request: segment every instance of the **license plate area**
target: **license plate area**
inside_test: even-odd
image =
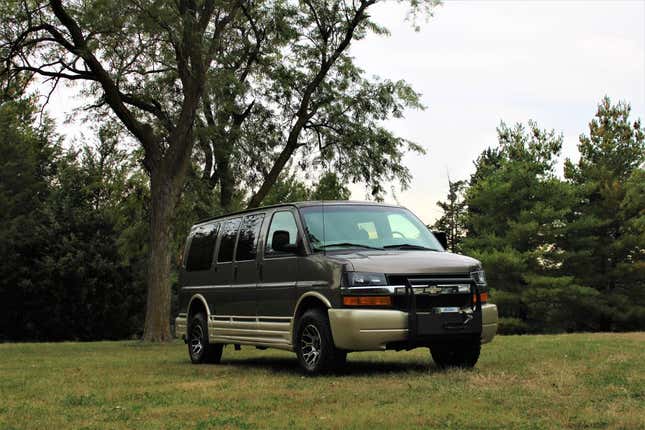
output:
[[[416,314],[416,334],[419,336],[436,335],[452,333],[476,333],[481,331],[481,312],[473,311],[469,313],[461,313],[458,308],[456,312],[420,312]]]

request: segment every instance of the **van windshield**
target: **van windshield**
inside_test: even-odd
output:
[[[322,206],[308,206],[300,209],[304,222],[307,236],[314,250],[337,250],[345,248],[372,249],[385,250],[390,249],[443,251],[442,247],[438,241],[423,223],[408,210],[396,207],[361,205],[338,205],[330,204]]]

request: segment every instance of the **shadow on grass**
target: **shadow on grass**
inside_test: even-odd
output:
[[[338,376],[366,376],[376,374],[401,373],[418,373],[429,374],[442,372],[442,370],[436,367],[430,362],[426,363],[414,362],[388,362],[360,360],[353,360],[350,358],[347,363],[331,374]],[[266,370],[270,370],[274,372],[295,375],[303,375],[296,358],[280,357],[250,357],[252,358],[226,359],[222,361],[222,365],[237,367],[243,370],[247,369]]]

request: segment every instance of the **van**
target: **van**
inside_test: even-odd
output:
[[[447,252],[441,242],[446,236],[435,235],[411,212],[403,207],[369,202],[309,201],[258,208],[202,221],[192,227],[187,239],[180,275],[179,314],[175,321],[176,332],[187,344],[192,363],[220,362],[224,345],[252,345],[258,348],[277,348],[294,352],[305,374],[315,374],[335,369],[344,364],[348,353],[354,351],[429,349],[433,359],[439,367],[474,367],[479,357],[481,345],[492,340],[497,330],[497,307],[489,302],[488,286],[480,262],[472,258]]]

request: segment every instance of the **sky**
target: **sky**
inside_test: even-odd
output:
[[[387,122],[386,126],[400,136],[422,145],[427,150],[425,155],[409,154],[404,158],[413,178],[409,188],[386,197],[386,201],[406,206],[429,224],[441,215],[435,203],[446,198],[449,176],[452,180],[467,179],[474,170],[473,162],[484,149],[496,145],[496,128],[502,120],[508,124],[534,120],[543,128],[554,129],[564,137],[563,156],[576,159],[579,134],[585,133],[601,98],[607,94],[613,101],[624,100],[632,105],[632,117],[645,119],[645,0],[569,1],[542,0],[458,1],[446,0],[428,21],[420,20],[421,29],[417,32],[411,22],[406,20],[406,7],[393,1],[375,5],[371,14],[375,21],[389,29],[390,37],[371,35],[353,44],[350,52],[369,76],[405,80],[421,93],[426,110],[406,112],[405,118]],[[69,89],[58,91],[47,109],[61,125],[61,132],[73,138],[83,130],[81,122],[62,124],[68,112],[82,103]],[[363,200],[367,197],[362,185],[351,185],[352,199]]]
[[[632,103],[632,117],[645,119],[645,1],[520,1],[447,1],[435,10],[434,16],[416,32],[410,22],[405,21],[406,9],[390,2],[376,6],[372,13],[373,18],[391,31],[390,37],[371,36],[355,44],[351,50],[359,65],[369,74],[391,79],[404,79],[421,93],[425,111],[408,112],[404,119],[387,122],[387,126],[397,134],[420,144],[426,149],[427,155],[410,154],[404,159],[413,176],[410,188],[385,200],[407,206],[428,224],[440,216],[436,201],[446,199],[449,176],[452,180],[467,179],[474,170],[473,160],[486,148],[497,145],[496,128],[502,120],[508,124],[534,119],[541,128],[554,129],[564,137],[562,156],[577,159],[578,136],[586,131],[603,95]],[[352,186],[352,198],[365,199],[365,189],[360,186]]]

